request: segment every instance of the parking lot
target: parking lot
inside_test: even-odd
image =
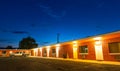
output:
[[[94,63],[78,62],[72,61],[60,60],[52,59],[40,58],[24,57],[11,57],[13,58],[7,57],[0,57],[0,71],[120,71],[120,66],[118,65],[110,65],[100,64]]]

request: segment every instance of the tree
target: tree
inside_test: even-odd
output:
[[[11,46],[7,46],[6,49],[13,49],[13,47]]]
[[[19,43],[19,49],[29,49],[36,48],[38,45],[35,40],[34,38],[30,37],[25,37],[27,38],[23,38]]]

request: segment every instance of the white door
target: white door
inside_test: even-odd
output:
[[[103,60],[103,56],[102,45],[95,45],[95,50],[96,56],[96,60]]]
[[[77,48],[73,48],[73,58],[76,59],[78,58],[78,53]]]

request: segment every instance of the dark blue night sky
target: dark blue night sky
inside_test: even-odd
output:
[[[46,44],[51,44],[56,43],[56,39],[57,33],[60,33],[60,42],[62,42],[85,37],[90,36],[101,34],[118,30],[120,30],[120,0],[0,0],[0,47],[7,47],[5,46],[11,45],[14,47],[18,47],[18,44],[21,39],[25,37],[30,36],[34,38],[40,46],[42,46],[44,42],[49,42]]]

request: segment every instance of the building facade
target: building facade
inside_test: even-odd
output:
[[[31,56],[46,57],[63,58],[78,59],[95,60],[113,61],[120,61],[120,31],[116,31],[116,32],[109,33],[101,35],[90,37],[85,38],[71,41],[61,43],[57,44],[49,45],[50,46],[45,46],[41,47],[28,50],[22,49],[1,49],[0,52],[0,56],[8,56],[11,54],[9,53],[22,52],[29,53]]]
[[[120,61],[120,31],[116,31],[118,32],[114,32],[101,35],[85,38],[71,41],[61,43],[47,46],[39,47],[40,48],[31,49],[31,54],[32,56],[47,57],[65,58],[78,59],[96,60],[114,61]]]
[[[9,57],[11,53],[23,52],[29,54],[31,54],[31,50],[21,49],[0,49],[0,56],[3,57]]]

